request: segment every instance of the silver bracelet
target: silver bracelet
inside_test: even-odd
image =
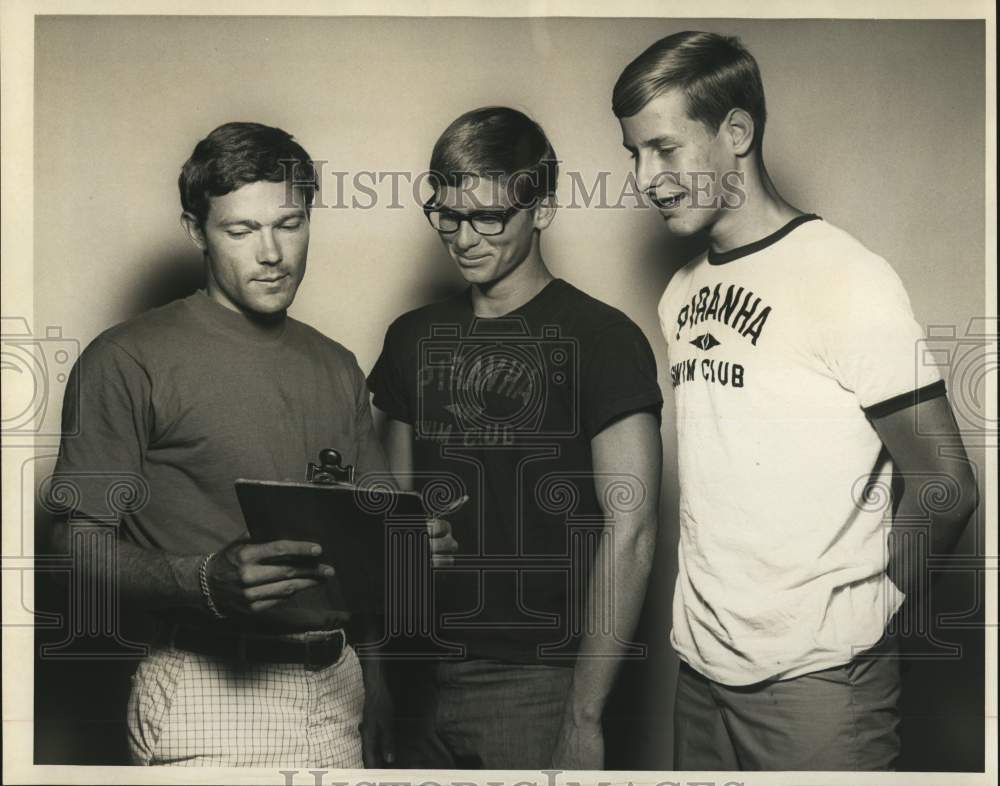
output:
[[[221,613],[213,600],[208,582],[208,576],[207,571],[210,560],[217,554],[214,552],[202,558],[199,569],[199,579],[201,591],[207,607],[214,617],[218,619],[224,619],[225,615]]]

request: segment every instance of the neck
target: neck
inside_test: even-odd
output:
[[[742,167],[744,200],[738,208],[726,210],[709,232],[710,245],[714,252],[722,253],[759,240],[773,233],[803,212],[790,204],[781,196],[759,158],[755,155]]]
[[[287,310],[270,313],[262,313],[243,308],[232,302],[225,296],[210,278],[204,291],[208,299],[230,312],[237,314],[245,318],[254,326],[264,330],[271,330],[282,325],[287,315]]]
[[[473,284],[470,290],[473,312],[478,317],[490,318],[503,316],[517,309],[535,297],[554,277],[548,269],[543,260],[536,240],[533,244],[531,253],[520,265],[505,276],[487,284]]]

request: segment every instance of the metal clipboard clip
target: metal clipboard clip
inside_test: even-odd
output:
[[[336,450],[329,447],[320,451],[319,457],[320,464],[308,463],[306,477],[307,482],[325,485],[342,484],[354,485],[355,469],[353,465],[342,466],[342,455]]]

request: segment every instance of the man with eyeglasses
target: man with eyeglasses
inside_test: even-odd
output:
[[[391,467],[403,485],[426,489],[441,483],[470,501],[450,518],[459,547],[453,566],[438,569],[433,579],[433,639],[440,652],[454,656],[409,664],[403,671],[397,709],[400,765],[425,768],[537,769],[549,766],[599,770],[603,765],[602,711],[617,669],[639,616],[654,546],[661,465],[659,415],[662,404],[654,358],[645,336],[626,315],[553,276],[542,258],[540,237],[555,216],[556,156],[542,129],[522,112],[489,106],[456,118],[437,141],[429,164],[434,192],[424,211],[468,286],[460,295],[406,313],[389,326],[382,353],[368,379],[376,407],[387,415],[386,444]]]

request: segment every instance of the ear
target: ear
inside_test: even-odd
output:
[[[192,213],[184,211],[181,215],[180,219],[182,226],[189,237],[196,246],[204,253],[207,249],[207,241],[202,226],[196,217]]]
[[[748,112],[742,109],[736,108],[730,111],[723,123],[723,130],[735,155],[742,157],[747,155],[752,150],[755,134],[755,128],[753,119]]]
[[[556,207],[556,199],[554,194],[550,194],[541,199],[534,209],[533,220],[533,225],[536,230],[544,230],[549,226],[555,217]]]

